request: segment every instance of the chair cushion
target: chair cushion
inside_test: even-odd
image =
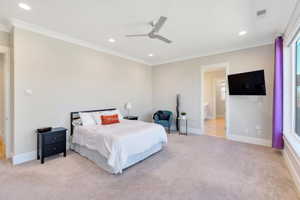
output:
[[[154,122],[158,124],[159,124],[165,127],[169,127],[169,125],[170,125],[168,120],[158,120]]]
[[[169,114],[162,111],[158,111],[158,113],[157,113],[159,117],[160,120],[169,120],[170,115]]]

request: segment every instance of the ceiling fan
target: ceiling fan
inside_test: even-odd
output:
[[[167,17],[161,16],[157,22],[156,23],[153,21],[149,23],[153,28],[152,29],[148,34],[138,34],[130,35],[126,35],[126,37],[149,37],[151,39],[157,39],[167,43],[171,43],[172,41],[158,34],[157,34],[160,30],[166,21],[167,19]]]

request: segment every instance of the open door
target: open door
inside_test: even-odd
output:
[[[201,110],[202,120],[201,118],[202,124],[202,132],[204,135],[213,136],[224,138],[227,138],[228,110],[227,82],[228,64],[218,64],[206,66],[202,66],[202,73],[201,78],[202,76],[201,87],[202,87],[201,94]]]
[[[4,54],[0,54],[0,159],[5,159],[6,157],[6,153],[5,148],[6,150],[5,144],[4,124],[5,123],[4,116]]]

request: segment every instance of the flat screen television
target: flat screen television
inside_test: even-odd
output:
[[[234,74],[228,76],[229,94],[230,95],[266,95],[265,81],[264,74],[264,70],[259,70],[257,71],[248,72],[244,73]]]

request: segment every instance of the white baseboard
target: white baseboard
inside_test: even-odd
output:
[[[201,129],[193,128],[188,128],[188,133],[192,134],[201,135],[202,135]]]
[[[227,135],[227,139],[236,141],[241,142],[253,144],[266,146],[271,147],[272,145],[272,141],[270,140],[258,138],[244,136],[236,135]]]
[[[202,135],[202,133],[201,129],[196,128],[192,128],[188,127],[188,134]],[[174,125],[172,126],[171,127],[171,131],[177,131],[176,126]],[[185,133],[186,130],[184,126],[182,129],[182,131]]]
[[[289,141],[285,140],[285,147],[283,151],[283,156],[288,168],[296,186],[297,190],[300,196],[300,170],[299,172],[300,166],[300,159],[296,154],[291,146],[288,142]]]
[[[37,155],[37,152],[35,151],[31,151],[33,152],[29,152],[16,155],[12,157],[12,159],[13,165],[17,165],[23,163],[33,160],[35,160]]]

